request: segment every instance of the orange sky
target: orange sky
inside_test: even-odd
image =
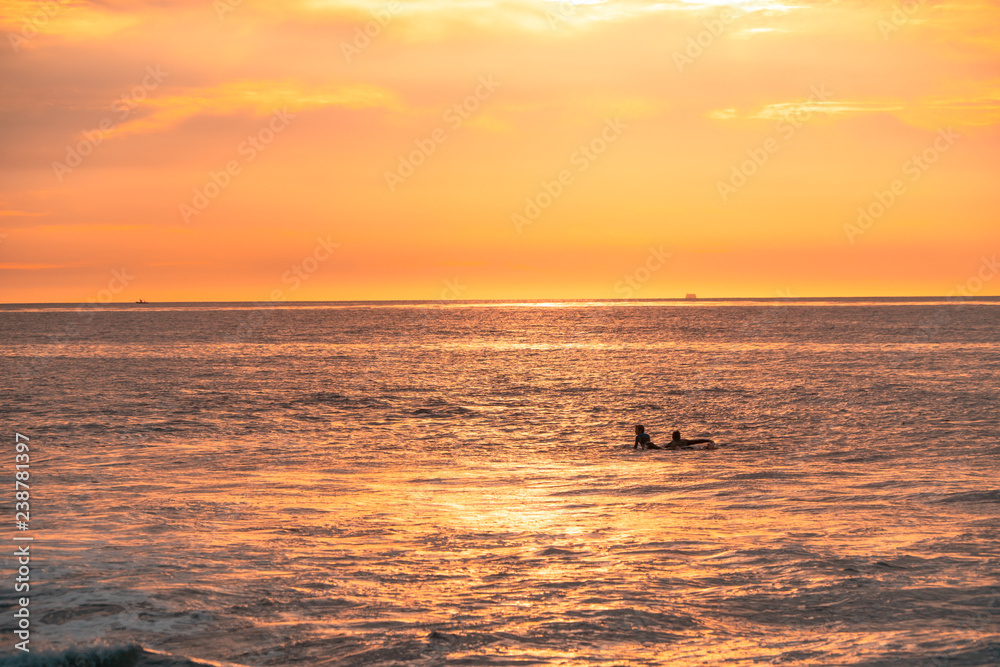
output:
[[[508,0],[456,1],[266,0],[0,1],[0,302],[130,301],[683,297],[909,295],[998,295],[1000,123],[1000,8],[991,2],[772,1]]]

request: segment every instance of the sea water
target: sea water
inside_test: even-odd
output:
[[[191,664],[189,660],[246,665],[994,665],[1000,663],[1000,423],[1000,299],[958,301],[664,302],[216,304],[0,307],[0,361],[5,533],[0,664]],[[15,536],[30,536],[30,656],[15,649],[16,571]],[[30,439],[30,528],[15,531],[13,478],[16,433]],[[636,451],[632,446],[637,422],[662,444],[673,430],[719,442],[717,451]]]

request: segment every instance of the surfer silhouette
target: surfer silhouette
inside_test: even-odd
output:
[[[706,444],[705,450],[713,450],[717,449],[716,443],[710,439],[687,439],[681,438],[680,431],[673,431],[671,441],[664,446],[660,446],[653,443],[650,435],[646,433],[644,425],[636,425],[635,430],[636,436],[633,449],[665,449],[670,450],[687,449],[691,449],[693,445]]]
[[[700,444],[706,444],[706,449],[713,450],[717,448],[717,447],[714,441],[710,439],[687,439],[681,438],[680,431],[675,430],[672,434],[672,440],[664,447],[667,449],[675,449],[688,448],[693,445]]]
[[[642,449],[663,449],[652,442],[650,434],[645,433],[645,429],[643,425],[636,425],[635,428],[636,437],[633,449],[639,448]]]

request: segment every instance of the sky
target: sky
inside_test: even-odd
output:
[[[1000,6],[973,1],[748,1],[362,0],[11,0],[0,3],[0,302],[275,301],[382,299],[485,299],[763,297],[1000,295],[1000,187]]]

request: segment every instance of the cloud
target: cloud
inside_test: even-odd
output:
[[[81,265],[73,264],[49,264],[11,263],[0,263],[0,270],[9,271],[27,271],[46,270],[68,268],[72,268]]]
[[[0,210],[0,218],[5,217],[41,217],[47,214],[40,212],[33,212],[14,210]]]
[[[719,120],[734,120],[744,118],[768,120],[784,120],[807,117],[819,114],[832,118],[876,114],[890,114],[910,125],[918,127],[938,126],[943,124],[966,125],[992,125],[1000,122],[1000,94],[970,99],[942,98],[912,102],[903,100],[861,100],[797,101],[766,104],[753,113],[739,114],[735,108],[718,109],[708,112],[707,117]]]
[[[837,101],[805,101],[803,102],[784,102],[767,105],[749,117],[772,120],[780,120],[817,113],[836,115],[852,113],[868,113],[891,112],[902,110],[903,106],[896,104],[888,104],[877,102],[860,102],[848,103]]]
[[[340,86],[315,87],[292,81],[240,81],[204,88],[198,88],[137,102],[140,112],[134,120],[128,120],[107,133],[109,136],[167,131],[188,119],[200,116],[227,116],[245,114],[260,117],[271,115],[277,110],[287,109],[295,113],[306,110],[333,107],[349,109],[383,108],[396,110],[402,106],[393,93],[381,87],[369,84],[348,84]]]

